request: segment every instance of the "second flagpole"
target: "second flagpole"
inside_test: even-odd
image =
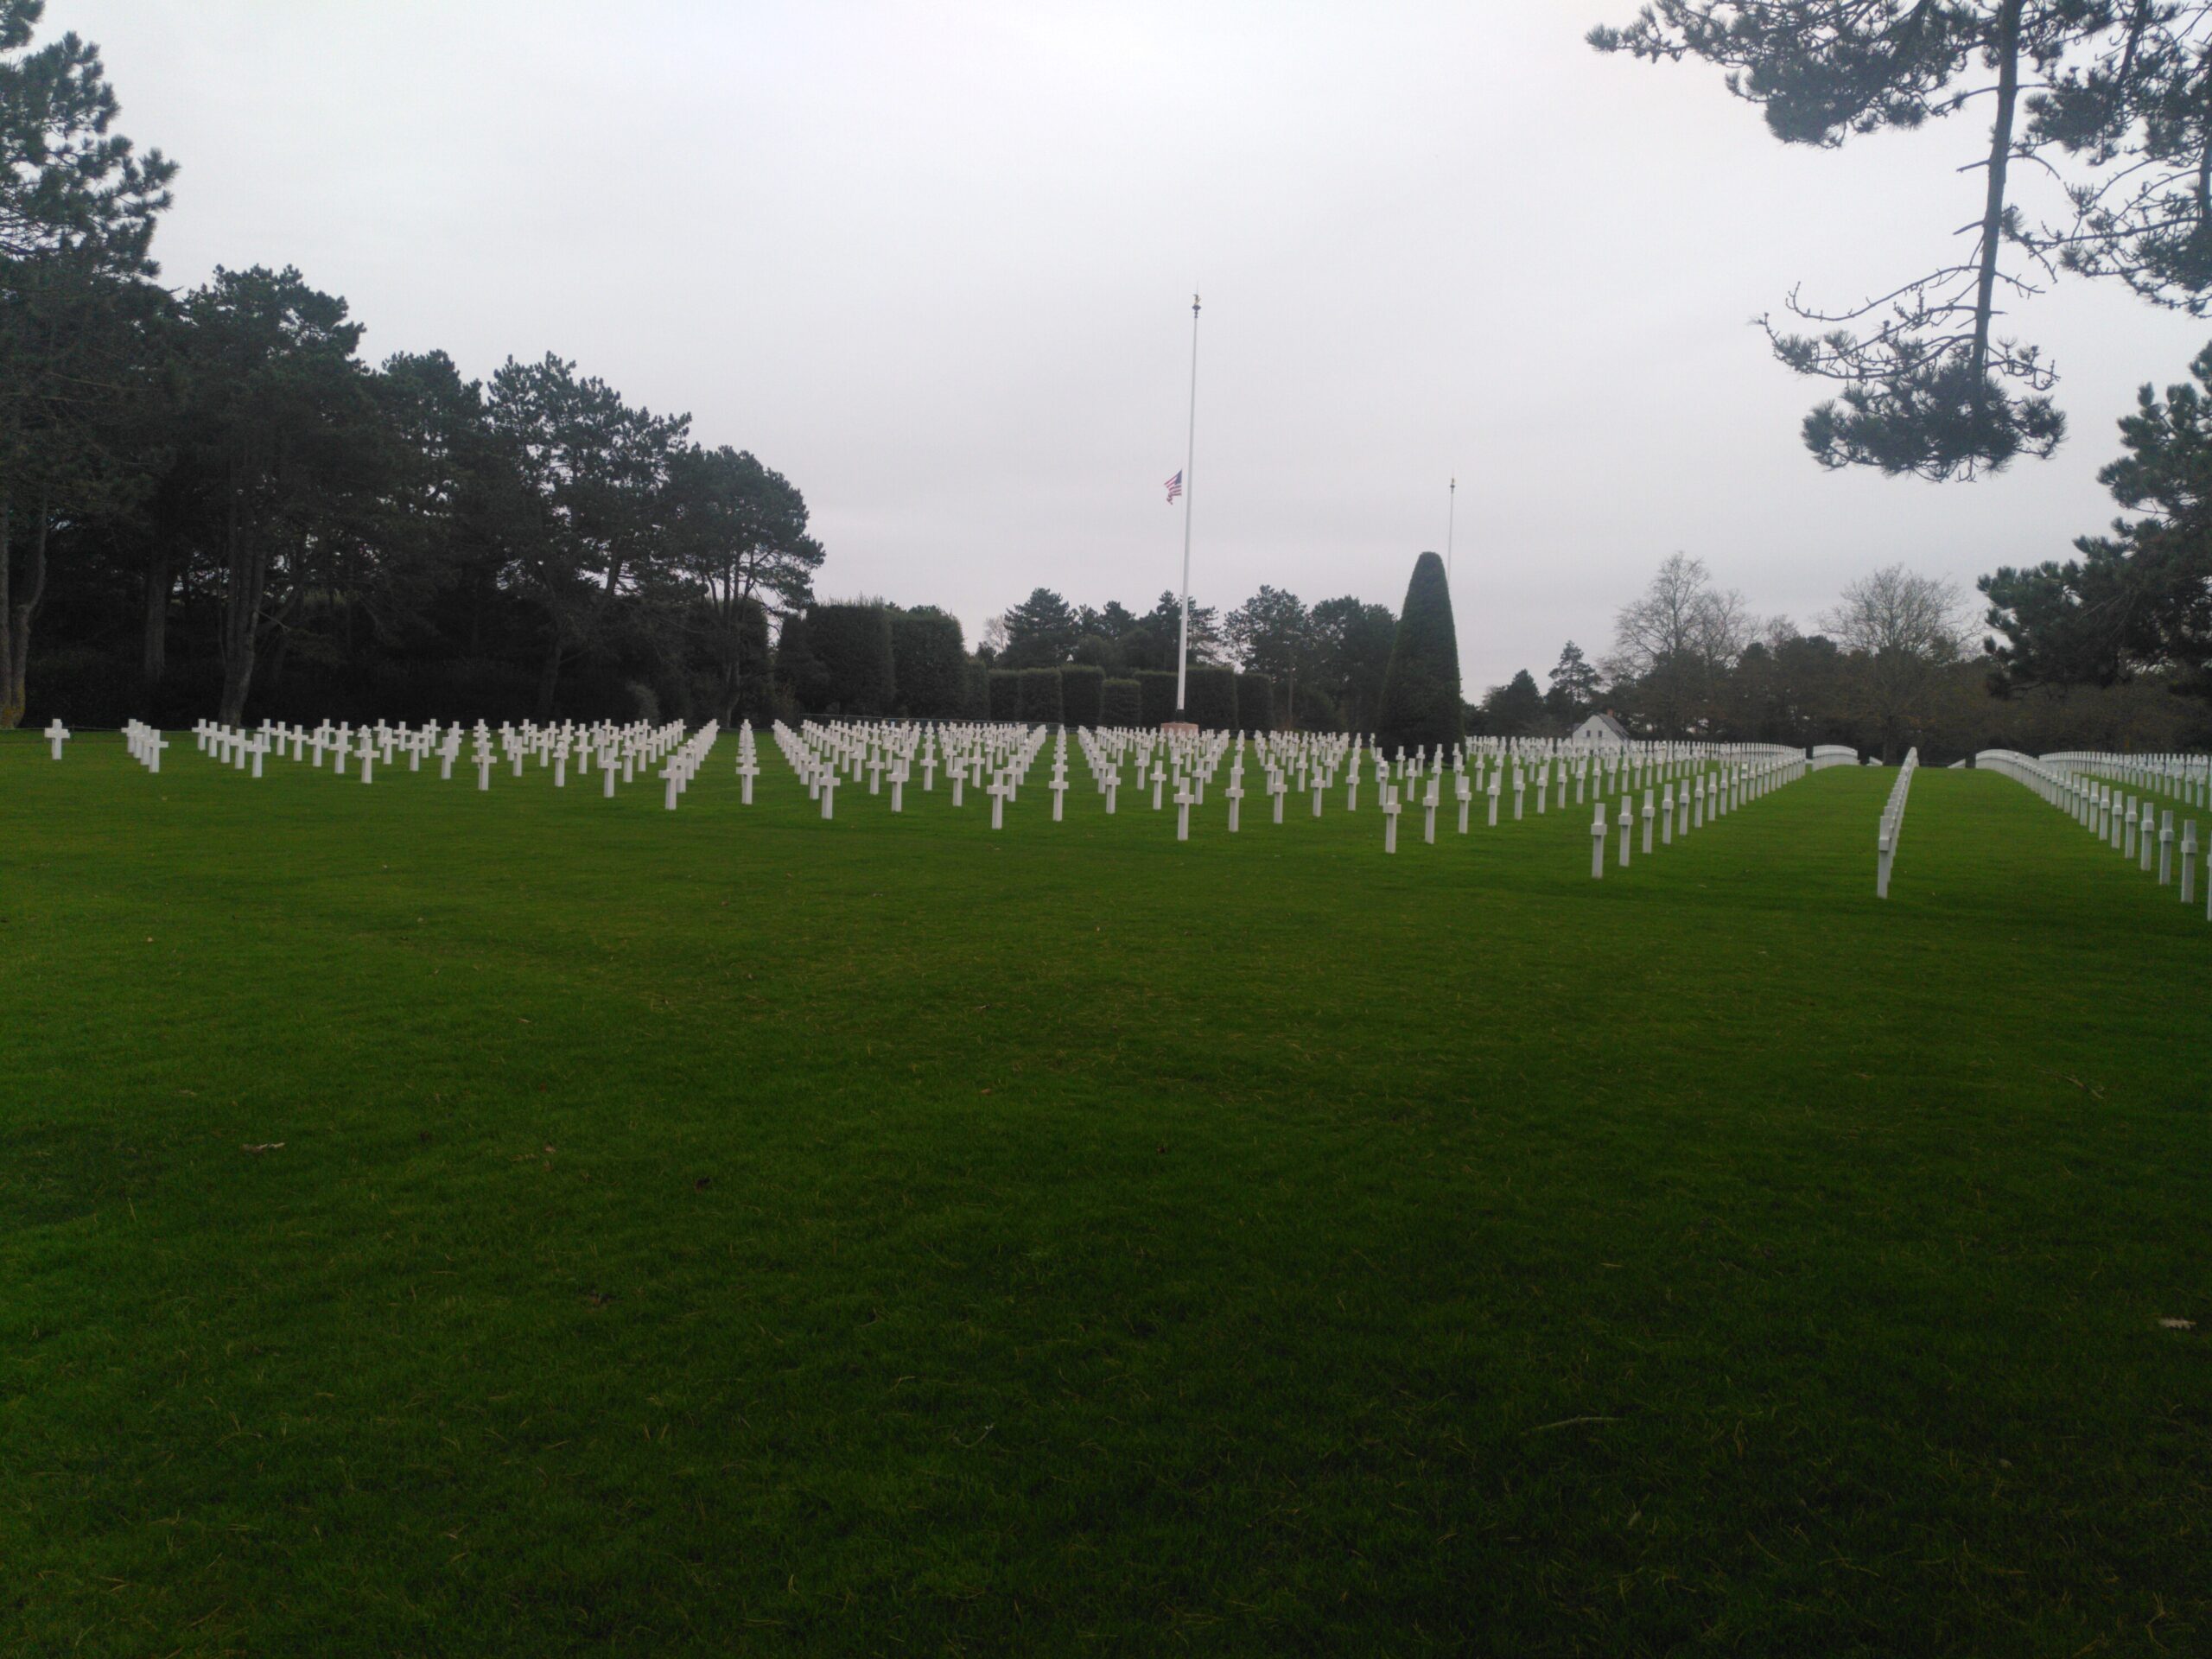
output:
[[[1198,294],[1194,293],[1192,305],[1192,334],[1189,423],[1185,467],[1183,475],[1183,493],[1185,507],[1185,540],[1180,601],[1178,680],[1174,719],[1187,721],[1186,687],[1189,631],[1189,599],[1192,497],[1194,491],[1196,372],[1198,348],[1198,322],[1200,308]]]

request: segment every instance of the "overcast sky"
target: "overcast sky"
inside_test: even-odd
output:
[[[72,28],[103,47],[130,137],[183,164],[156,249],[170,283],[196,283],[216,265],[294,264],[367,324],[366,354],[443,347],[469,376],[555,351],[657,410],[690,410],[698,441],[751,449],[802,487],[829,555],[817,590],[944,605],[969,632],[1041,583],[1078,602],[1145,604],[1178,581],[1183,529],[1161,486],[1184,462],[1192,287],[1201,291],[1192,597],[1227,609],[1267,582],[1312,601],[1344,593],[1397,607],[1416,552],[1445,546],[1447,479],[1459,477],[1454,592],[1469,695],[1526,665],[1541,678],[1569,637],[1599,654],[1617,608],[1674,550],[1700,556],[1758,613],[1812,621],[1849,578],[1895,559],[1970,584],[1993,564],[2057,556],[2113,512],[2094,478],[2139,383],[2177,380],[2212,329],[2078,280],[2023,307],[2013,324],[2056,357],[2073,435],[2057,458],[1970,486],[1822,474],[1796,435],[1816,389],[1777,365],[1751,321],[1802,280],[1813,298],[1851,302],[1926,269],[1980,207],[1971,127],[1863,140],[1835,153],[1782,148],[1709,69],[1599,58],[1580,39],[1592,22],[1626,20],[1630,0],[1325,5],[739,4],[731,0],[49,0],[47,32]]]

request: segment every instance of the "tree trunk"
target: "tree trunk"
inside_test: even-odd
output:
[[[145,714],[151,718],[153,699],[166,672],[166,633],[173,575],[170,551],[165,544],[157,543],[149,556],[143,574],[143,613],[142,645],[142,687]]]
[[[12,612],[11,496],[4,480],[0,481],[0,688],[13,684],[14,674],[11,630],[5,625]],[[16,720],[0,719],[0,728],[12,728],[20,718],[20,711]]]
[[[262,538],[247,533],[240,522],[238,486],[234,481],[227,506],[226,527],[226,580],[219,643],[224,680],[217,719],[226,726],[240,726],[254,671],[258,614],[267,574],[267,552]]]
[[[537,718],[540,723],[548,723],[552,720],[560,669],[563,654],[563,646],[556,628],[555,637],[547,652],[542,671],[537,696]]]
[[[1974,386],[1972,393],[1979,408],[1983,396],[1982,378],[1986,373],[2011,146],[2019,91],[2020,29],[2024,0],[2006,0],[1998,19],[1995,48],[1999,78],[1988,155],[1985,212],[1982,225],[1972,361]]]
[[[0,729],[14,729],[20,724],[27,706],[26,687],[28,652],[33,620],[42,601],[46,577],[49,514],[46,494],[42,489],[31,539],[22,588],[19,595],[10,591],[3,569],[9,562],[5,549],[8,525],[4,507],[0,507],[0,631],[7,634],[3,652],[0,652]]]

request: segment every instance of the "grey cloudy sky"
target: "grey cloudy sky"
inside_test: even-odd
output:
[[[1630,0],[1460,0],[1459,4],[727,4],[719,0],[49,0],[48,29],[74,29],[104,48],[131,137],[184,166],[157,247],[170,283],[197,283],[217,264],[288,264],[353,302],[372,355],[442,346],[471,375],[555,350],[657,410],[689,410],[701,441],[748,448],[801,485],[830,554],[820,591],[944,604],[969,631],[1041,583],[1078,602],[1145,602],[1177,582],[1181,526],[1160,486],[1183,462],[1191,288],[1203,289],[1193,598],[1229,607],[1267,582],[1314,600],[1346,592],[1396,607],[1415,551],[1444,544],[1446,478],[1459,477],[1454,590],[1470,692],[1526,665],[1541,677],[1568,637],[1599,652],[1616,608],[1673,550],[1700,556],[1755,609],[1810,622],[1847,579],[1894,559],[1969,583],[1994,563],[2055,556],[2113,512],[2094,478],[2137,385],[2179,379],[2208,328],[2078,281],[2027,305],[2014,322],[2056,356],[2074,434],[2058,458],[1968,486],[1821,473],[1796,435],[1815,389],[1776,365],[1750,320],[1806,278],[1812,297],[1848,302],[1921,271],[1979,207],[1971,128],[1862,141],[1837,153],[1783,149],[1708,71],[1599,58],[1580,42],[1591,22],[1626,20]]]

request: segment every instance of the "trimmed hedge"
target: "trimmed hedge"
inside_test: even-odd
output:
[[[823,671],[830,711],[844,715],[880,715],[891,713],[896,702],[897,686],[890,615],[881,605],[830,604],[811,607],[806,619],[805,641]]]
[[[1141,702],[1141,717],[1138,724],[1148,728],[1156,728],[1173,718],[1177,677],[1173,672],[1162,671],[1140,671],[1134,677],[1140,689]]]
[[[1385,675],[1376,724],[1376,746],[1387,753],[1440,745],[1456,746],[1465,739],[1464,714],[1455,629],[1446,572],[1440,556],[1426,551],[1416,559]]]
[[[1063,721],[1062,671],[1056,667],[1036,667],[1020,671],[1020,719],[1027,723],[1056,725]]]
[[[1103,695],[1105,680],[1103,670],[1093,665],[1071,664],[1061,668],[1063,717],[1068,727],[1096,727],[1100,724]]]
[[[1254,733],[1272,732],[1274,722],[1274,683],[1272,675],[1257,672],[1238,674],[1236,681],[1236,696],[1239,729]]]
[[[1236,673],[1232,668],[1192,664],[1187,674],[1187,716],[1203,729],[1226,731],[1239,730]]]
[[[979,721],[989,719],[989,667],[983,663],[970,659],[963,664],[962,680],[962,699],[958,712],[962,717]]]
[[[1099,725],[1109,728],[1136,728],[1142,723],[1143,709],[1141,690],[1137,681],[1130,678],[1108,678],[1103,682]]]
[[[890,619],[895,680],[899,712],[910,718],[931,719],[955,716],[962,712],[964,693],[963,675],[966,661],[958,620],[938,612],[898,613]]]
[[[1019,718],[1020,697],[1020,671],[992,668],[988,673],[988,717],[994,721],[1011,721]]]

